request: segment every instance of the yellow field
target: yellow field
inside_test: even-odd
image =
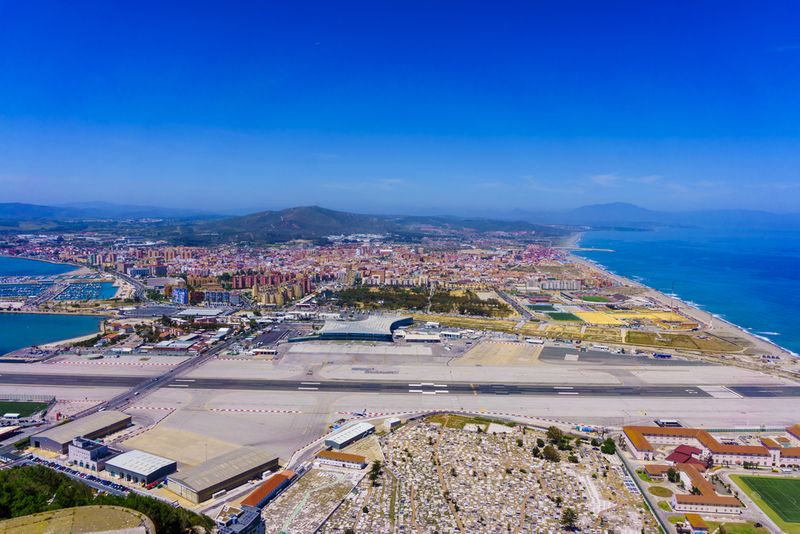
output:
[[[632,311],[587,311],[574,312],[580,319],[589,324],[609,326],[622,326],[631,321],[645,321],[657,325],[666,329],[688,329],[696,327],[698,324],[677,313],[668,311],[636,310]]]
[[[574,312],[580,319],[589,324],[601,325],[618,326],[626,324],[610,313],[599,311],[593,311],[591,312]]]
[[[687,321],[686,317],[674,312],[653,311],[649,310],[644,310],[640,311],[610,312],[614,316],[622,319],[641,320],[647,320],[653,322],[657,322],[661,321],[668,322],[683,322]]]

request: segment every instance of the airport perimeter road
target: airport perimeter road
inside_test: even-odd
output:
[[[143,380],[141,376],[79,375],[45,375],[4,373],[0,378],[0,384],[133,388],[106,404],[106,408],[119,408],[132,399],[136,391],[152,390],[163,387],[174,388],[229,390],[299,391],[425,395],[482,395],[575,397],[622,397],[711,398],[701,387],[676,385],[650,386],[585,385],[565,386],[554,386],[550,384],[449,383],[405,382],[390,381],[384,382],[271,380],[211,378],[181,378],[178,372],[166,376],[162,375],[158,381],[152,378]],[[730,389],[743,397],[800,397],[800,386],[731,386]],[[188,368],[180,370],[186,372]]]
[[[496,293],[508,304],[514,309],[522,316],[523,320],[528,320],[534,318],[534,317],[530,310],[517,301],[516,299],[505,292],[500,290],[496,290]]]

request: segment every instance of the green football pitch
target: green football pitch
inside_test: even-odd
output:
[[[577,316],[571,313],[561,312],[547,312],[546,314],[554,321],[567,321],[582,322],[582,320]]]
[[[0,416],[6,413],[19,413],[21,417],[26,417],[32,414],[45,409],[48,407],[48,403],[17,401],[0,401]]]
[[[782,519],[788,523],[800,523],[800,479],[779,477],[763,477],[741,476],[740,480],[751,490],[751,495],[756,494]]]

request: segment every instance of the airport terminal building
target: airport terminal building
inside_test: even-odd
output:
[[[413,324],[413,318],[409,316],[392,316],[374,315],[358,321],[346,321],[334,320],[326,321],[319,333],[317,340],[352,340],[393,342],[393,331],[402,326],[407,326]]]

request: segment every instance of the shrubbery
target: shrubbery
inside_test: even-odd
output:
[[[124,497],[109,495],[99,495],[90,487],[70,478],[63,474],[42,466],[24,466],[0,471],[0,519],[5,519],[65,508],[89,505],[113,505],[129,508],[140,512],[152,519],[158,533],[182,532],[193,526],[204,526],[209,532],[213,524],[211,519],[146,496],[130,493]]]

